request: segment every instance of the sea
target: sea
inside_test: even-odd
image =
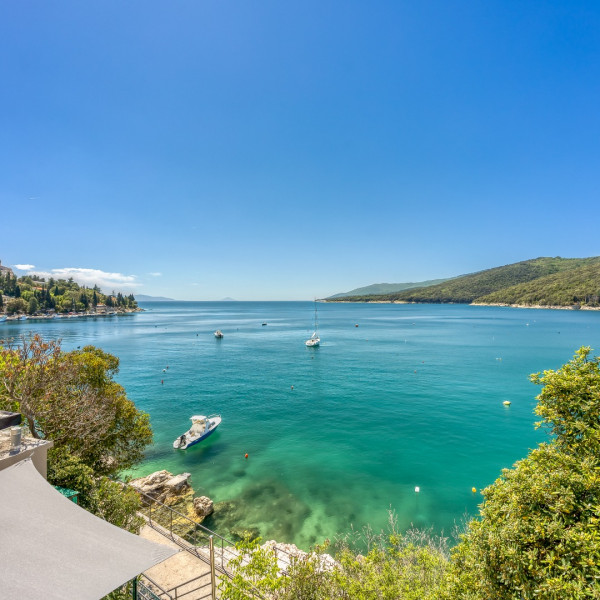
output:
[[[534,409],[540,388],[529,381],[529,374],[562,366],[582,344],[600,350],[600,312],[450,305],[318,303],[320,347],[310,348],[304,344],[313,331],[314,304],[310,302],[141,302],[144,312],[117,316],[0,323],[0,338],[39,333],[48,339],[61,339],[65,351],[92,344],[120,357],[118,379],[138,408],[150,414],[155,439],[144,460],[130,475],[142,476],[164,468],[175,474],[188,472],[196,495],[207,495],[224,509],[205,524],[228,538],[244,529],[307,549],[311,545],[366,531],[386,531],[391,513],[401,531],[414,526],[448,536],[479,510],[481,491],[549,435],[544,429],[536,429]],[[223,422],[212,436],[188,450],[174,450],[172,441],[188,429],[192,414],[221,414]],[[214,330],[220,329],[225,337],[216,340]]]

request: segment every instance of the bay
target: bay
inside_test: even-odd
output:
[[[142,302],[145,312],[114,317],[0,323],[0,335],[5,338],[37,332],[48,338],[61,338],[66,350],[93,344],[120,357],[121,369],[117,377],[137,406],[151,415],[155,441],[135,476],[166,468],[174,473],[190,472],[196,495],[208,495],[215,501],[233,501],[236,508],[227,519],[207,524],[227,537],[236,526],[257,528],[263,538],[289,542],[304,547],[368,525],[377,530],[385,528],[390,508],[396,512],[400,527],[430,527],[447,533],[466,515],[476,515],[481,490],[547,436],[534,428],[535,396],[540,390],[528,381],[529,373],[560,367],[583,344],[600,350],[600,312],[543,310],[451,305],[318,304],[321,347],[308,349],[303,342],[312,332],[314,306],[309,302]],[[224,422],[209,439],[185,451],[174,450],[171,442],[188,428],[190,415],[220,413]],[[212,332],[221,328],[225,338],[217,341]]]

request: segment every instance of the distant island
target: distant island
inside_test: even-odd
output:
[[[540,257],[504,266],[493,268],[443,281],[433,285],[423,285],[401,291],[375,294],[337,295],[324,300],[328,302],[384,302],[407,303],[456,303],[480,305],[495,305],[519,307],[569,308],[576,309],[600,309],[600,257],[578,258]]]
[[[174,299],[160,296],[155,296],[139,294],[135,297],[138,302],[166,302],[175,301]]]

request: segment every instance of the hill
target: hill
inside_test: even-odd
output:
[[[374,295],[390,294],[410,289],[417,288],[426,287],[442,283],[449,280],[447,279],[437,279],[418,282],[394,283],[380,283],[354,289],[348,292],[335,294],[325,299],[329,300],[351,296]]]
[[[509,287],[479,298],[478,303],[494,303],[549,306],[553,305],[560,306],[598,306],[600,302],[600,258],[596,258],[578,267]]]
[[[540,257],[455,278],[433,286],[416,288],[397,293],[378,295],[363,295],[344,298],[351,301],[390,301],[424,303],[488,303],[557,306],[571,306],[575,304],[589,306],[597,306],[600,293],[600,257],[566,259],[559,257]]]
[[[138,294],[135,299],[139,302],[159,302],[174,301],[174,299],[165,297],[157,296],[146,295],[142,294]]]

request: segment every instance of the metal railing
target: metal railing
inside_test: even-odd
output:
[[[233,542],[220,535],[169,506],[142,492],[136,490],[142,500],[142,512],[150,526],[156,529],[155,524],[166,530],[170,539],[187,551],[196,556],[207,564],[211,564],[211,544],[213,548],[212,556],[215,563],[215,569],[227,576],[231,577],[231,573],[227,567],[229,560],[237,557],[238,553]],[[291,564],[291,558],[288,553],[277,548],[273,548],[280,570],[285,575]]]

